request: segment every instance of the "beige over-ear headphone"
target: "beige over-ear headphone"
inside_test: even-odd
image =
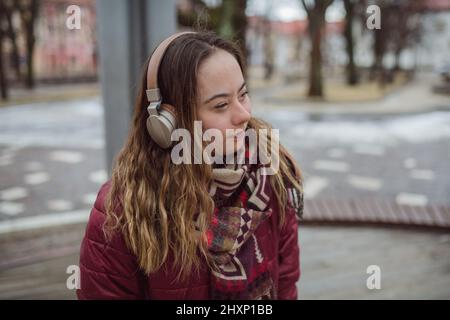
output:
[[[152,55],[148,65],[147,74],[147,88],[146,93],[148,100],[150,103],[147,108],[149,115],[146,124],[148,132],[152,138],[160,147],[166,149],[172,145],[171,134],[177,125],[176,119],[177,115],[175,107],[169,104],[162,104],[161,101],[162,100],[157,82],[158,69],[161,61],[167,48],[173,40],[184,34],[196,32],[180,32],[169,37],[160,43]]]

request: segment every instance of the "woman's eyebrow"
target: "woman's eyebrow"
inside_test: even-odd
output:
[[[203,102],[205,103],[203,104],[206,104],[217,98],[223,97],[227,97],[230,95],[225,93],[221,93],[219,94],[214,95]],[[246,82],[244,82],[241,86],[238,91],[239,92],[246,86]]]

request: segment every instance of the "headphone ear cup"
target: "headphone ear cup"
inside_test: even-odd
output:
[[[153,139],[160,147],[165,149],[171,146],[172,142],[171,139],[171,135],[173,131],[176,127],[176,118],[173,106],[165,104],[162,104],[158,115],[153,114],[148,117],[146,123],[147,129],[150,135]]]
[[[174,130],[175,129],[177,125],[176,121],[177,113],[176,115],[176,110],[172,105],[168,104],[161,104],[160,115],[164,117],[170,122],[172,126],[172,130]]]

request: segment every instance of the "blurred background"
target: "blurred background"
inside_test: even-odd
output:
[[[239,43],[247,58],[247,76],[254,115],[264,119],[280,130],[280,139],[299,163],[305,179],[305,211],[299,230],[302,275],[298,285],[300,299],[450,299],[450,0],[166,0],[0,0],[0,299],[74,299],[80,244],[89,214],[100,186],[108,180],[113,158],[125,141],[140,73],[145,60],[159,42],[174,32],[184,30],[212,30]]]

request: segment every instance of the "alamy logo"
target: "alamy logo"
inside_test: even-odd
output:
[[[367,267],[366,273],[371,275],[367,278],[366,285],[369,290],[377,289],[381,289],[381,270],[379,266],[377,265],[371,265]]]
[[[369,30],[380,29],[381,29],[381,10],[379,6],[375,5],[371,5],[367,7],[366,13],[371,15],[367,18],[366,25]]]
[[[69,265],[66,270],[66,273],[71,275],[67,278],[66,283],[66,285],[67,289],[71,290],[80,289],[80,270],[79,266],[75,265]]]
[[[81,9],[79,6],[75,5],[71,5],[67,7],[66,12],[69,16],[66,20],[66,27],[70,30],[72,30],[77,29],[77,30],[81,29]]]
[[[244,131],[243,129],[225,129],[225,135],[218,129],[212,128],[202,132],[202,121],[194,121],[194,137],[192,138],[190,133],[187,129],[179,128],[173,131],[171,135],[171,141],[179,142],[171,149],[171,161],[175,164],[192,164],[192,157],[194,165],[203,163],[210,164],[216,163],[217,164],[243,164],[246,162],[245,151],[248,151],[248,164],[262,164],[262,174],[267,175],[273,175],[277,173],[279,168],[279,129],[270,129],[270,135],[268,129],[261,129],[257,130],[250,128]],[[242,147],[245,145],[245,138],[248,142],[248,150]],[[236,149],[237,156],[236,159],[234,154]]]

